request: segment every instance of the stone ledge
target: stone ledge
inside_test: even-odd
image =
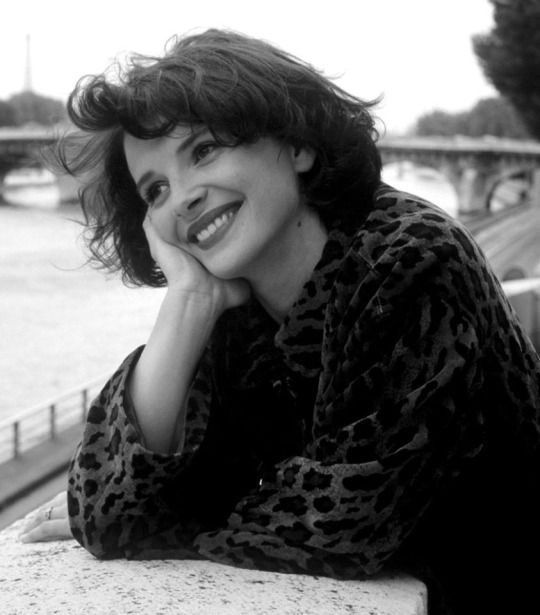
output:
[[[3,615],[87,615],[139,615],[144,612],[153,615],[352,615],[427,615],[426,588],[420,581],[405,575],[386,575],[363,581],[339,581],[327,578],[244,570],[204,561],[156,560],[148,561],[98,561],[72,541],[26,544],[18,542],[21,521],[0,532],[0,589]]]

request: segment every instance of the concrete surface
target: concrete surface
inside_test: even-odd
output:
[[[46,543],[22,544],[17,539],[20,521],[0,532],[0,609],[3,615],[81,615],[90,613],[94,615],[254,615],[276,614],[281,615],[427,615],[425,586],[420,582],[404,575],[388,575],[365,581],[338,581],[326,578],[243,570],[203,561],[98,561],[72,541],[58,541]]]

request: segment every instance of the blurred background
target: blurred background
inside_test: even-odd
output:
[[[411,130],[421,115],[436,109],[452,113],[470,110],[479,100],[499,95],[482,71],[470,40],[474,35],[488,33],[493,24],[493,7],[488,0],[408,0],[335,0],[331,3],[314,0],[275,0],[265,3],[248,2],[244,0],[185,2],[174,0],[141,1],[137,0],[95,0],[90,4],[62,0],[10,2],[2,17],[0,99],[14,105],[16,122],[31,120],[22,92],[27,90],[62,103],[82,75],[100,73],[117,58],[133,52],[161,55],[168,39],[174,35],[210,27],[225,27],[263,38],[310,62],[329,76],[336,77],[340,85],[361,97],[374,98],[382,94],[384,99],[379,111],[388,131],[401,133]],[[43,102],[40,120],[60,112]]]
[[[54,140],[57,129],[68,126],[64,103],[79,77],[102,72],[116,60],[124,60],[132,52],[159,56],[172,35],[218,27],[228,28],[268,40],[312,64],[347,90],[364,99],[383,96],[377,111],[386,182],[426,197],[467,222],[495,255],[502,237],[511,238],[521,260],[517,265],[507,253],[498,265],[502,279],[535,279],[540,256],[534,248],[538,238],[521,231],[538,225],[532,212],[540,197],[537,172],[540,162],[540,0],[335,0],[331,2],[276,0],[265,3],[209,0],[200,2],[119,0],[84,3],[71,0],[28,0],[3,6],[0,43],[0,423],[35,405],[45,405],[63,392],[110,373],[132,349],[146,340],[164,291],[126,288],[118,278],[87,267],[75,187],[56,178],[34,160],[36,146]],[[507,216],[504,226],[478,225],[478,219],[500,220],[497,213],[520,205],[530,207],[525,217]],[[496,161],[488,170],[477,161],[487,153]],[[10,432],[2,446],[13,451],[13,427]],[[486,202],[480,207],[472,202],[479,196]],[[491,182],[497,173],[506,180]]]

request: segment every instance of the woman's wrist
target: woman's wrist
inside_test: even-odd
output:
[[[151,335],[135,367],[129,382],[129,388],[138,422],[149,449],[159,452],[166,452],[170,450],[171,438],[176,426],[181,422],[187,396],[195,370],[217,320],[223,310],[220,303],[206,293],[193,291],[178,287],[169,287],[163,301]]]
[[[170,326],[184,331],[187,325],[195,336],[200,335],[205,338],[209,336],[217,320],[226,308],[224,298],[202,291],[186,290],[180,287],[168,287],[160,312],[156,326],[160,325],[160,320],[164,326]]]

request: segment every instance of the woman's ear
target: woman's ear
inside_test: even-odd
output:
[[[305,146],[300,147],[300,146],[292,147],[293,164],[297,173],[303,173],[311,170],[315,160],[315,152],[311,147]]]

